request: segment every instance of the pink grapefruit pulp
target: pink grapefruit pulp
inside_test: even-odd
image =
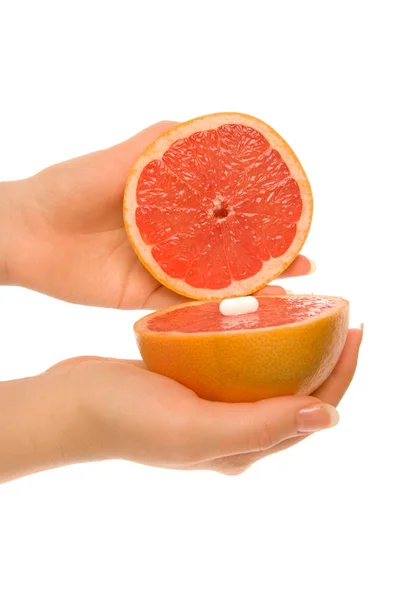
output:
[[[251,294],[278,276],[297,256],[307,237],[312,217],[312,195],[308,179],[296,156],[286,142],[269,126],[253,117],[236,113],[222,113],[203,117],[178,125],[161,136],[140,155],[130,171],[124,195],[124,221],[128,236],[139,258],[156,279],[165,286],[185,296],[196,299],[214,299]]]

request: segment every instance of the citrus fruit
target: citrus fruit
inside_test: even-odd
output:
[[[254,401],[276,396],[311,393],[322,384],[332,371],[339,358],[345,342],[348,326],[349,305],[345,299],[325,296],[290,295],[286,296],[258,296],[259,307],[256,312],[234,316],[224,316],[220,311],[219,303],[215,301],[191,302],[151,314],[139,320],[134,326],[137,341],[143,360],[150,370],[176,380],[196,392],[200,397],[211,400],[234,402]]]
[[[272,128],[254,117],[236,113],[221,113],[202,117],[180,124],[163,134],[140,155],[130,170],[124,194],[124,221],[128,236],[139,258],[151,274],[163,285],[189,298],[210,299],[249,295],[277,277],[297,256],[307,237],[312,217],[312,193],[306,174],[291,148]]]

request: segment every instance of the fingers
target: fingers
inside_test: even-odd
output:
[[[110,148],[95,153],[82,158],[82,163],[85,162],[88,168],[90,167],[96,170],[96,178],[100,180],[103,192],[109,197],[113,199],[122,197],[123,192],[129,171],[135,161],[148,145],[154,141],[162,134],[173,127],[177,123],[170,121],[165,121],[154,124],[127,140]]]
[[[350,329],[348,335],[347,340],[341,356],[332,374],[328,379],[314,394],[322,402],[337,406],[347,390],[353,378],[356,369],[359,351],[362,340],[362,330],[358,329]],[[236,475],[244,472],[252,465],[259,460],[280,451],[285,450],[306,438],[307,434],[286,439],[264,451],[253,452],[218,458],[198,466],[195,468],[202,469],[211,469],[227,475]]]
[[[312,397],[291,396],[271,399],[254,403],[232,404],[205,402],[196,416],[195,436],[192,441],[200,451],[197,462],[235,455],[256,452],[264,452],[285,440],[295,437],[302,433],[309,433],[330,427],[338,422],[338,414],[333,407],[322,403]],[[207,438],[207,446],[203,445]]]
[[[129,171],[136,159],[150,143],[173,126],[175,122],[165,121],[151,126],[127,140],[112,147],[81,156],[52,166],[38,174],[38,183],[41,194],[52,198],[56,193],[59,203],[62,199],[67,205],[68,209],[65,213],[64,219],[67,227],[70,218],[71,208],[75,203],[79,207],[81,217],[84,222],[89,219],[94,231],[103,225],[106,218],[109,230],[119,228],[123,226],[121,202]],[[95,210],[93,209],[92,198],[96,204]]]
[[[163,121],[152,125],[125,141],[102,152],[109,157],[119,160],[124,171],[128,171],[136,159],[146,148],[149,145],[161,135],[176,125],[178,123],[174,121]]]
[[[260,460],[281,451],[286,450],[308,437],[307,435],[298,435],[298,436],[287,439],[274,446],[266,451],[254,452],[247,454],[237,455],[216,460],[211,468],[225,475],[237,475],[243,473],[254,464]]]
[[[299,255],[289,266],[278,278],[284,278],[301,276],[313,273],[316,267],[314,262],[302,255]]]
[[[293,262],[278,278],[279,279],[302,276],[313,273],[315,270],[315,263],[309,259],[302,255],[299,255]],[[288,293],[282,286],[269,285],[256,292],[255,296],[256,295],[265,295],[270,294],[283,295]]]
[[[265,451],[253,452],[222,457],[188,466],[182,467],[187,470],[212,470],[222,474],[232,476],[242,474],[254,464],[260,460],[278,452],[290,448],[309,436],[306,435],[298,435],[298,436],[285,440]]]
[[[142,307],[145,310],[156,310],[166,308],[186,302],[190,301],[190,298],[185,297],[174,292],[160,285],[148,297]],[[285,295],[286,291],[283,287],[271,285],[260,290],[254,295]]]
[[[350,329],[347,338],[342,354],[335,368],[329,378],[312,394],[322,402],[337,406],[347,390],[354,376],[357,364],[360,346],[362,341],[363,333],[362,329]]]
[[[261,289],[254,294],[255,296],[268,295],[284,295],[287,293],[285,289],[283,287],[274,285],[269,285]]]
[[[186,297],[180,295],[166,288],[160,284],[147,298],[142,307],[145,310],[155,310],[162,309],[179,304],[190,301],[190,299]]]
[[[262,415],[261,430],[250,426],[247,433],[248,448],[256,445],[256,440],[260,439],[259,446],[269,446],[264,449],[246,450],[224,455],[220,454],[206,462],[197,464],[194,468],[199,469],[211,469],[227,475],[236,475],[242,473],[259,460],[277,452],[284,450],[300,442],[313,432],[336,424],[338,420],[337,412],[329,412],[327,405],[337,406],[350,385],[355,373],[363,333],[362,329],[351,329],[348,333],[347,341],[341,356],[334,370],[328,380],[312,395],[323,404],[315,406],[311,398],[301,400],[306,403],[305,410],[299,410],[299,405],[291,403],[302,399],[294,397],[269,400],[259,403]],[[243,447],[243,436],[240,441]],[[293,427],[293,418],[296,423]],[[327,409],[327,414],[323,413]]]
[[[145,310],[156,310],[166,308],[190,301],[191,299],[178,294],[162,286],[160,286],[150,294],[142,307]],[[285,295],[286,291],[283,287],[277,286],[267,286],[256,293],[255,295]]]

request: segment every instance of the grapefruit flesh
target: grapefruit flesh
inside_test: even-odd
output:
[[[349,312],[348,302],[340,298],[321,296],[290,295],[286,296],[258,296],[259,308],[255,313],[233,316],[222,316],[218,301],[192,302],[148,315],[137,322],[134,327],[137,341],[143,360],[150,370],[173,379],[190,388],[201,397],[209,400],[233,402],[255,401],[272,397],[296,394],[309,394],[316,390],[329,376],[338,360],[347,336]]]
[[[253,117],[234,113],[222,113],[203,117],[178,125],[164,134],[143,152],[130,171],[124,195],[124,221],[128,236],[140,260],[159,282],[182,295],[196,299],[213,299],[248,295],[261,288],[284,271],[297,256],[307,237],[312,217],[312,196],[308,179],[296,156],[286,142],[269,126]]]

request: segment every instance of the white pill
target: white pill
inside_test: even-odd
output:
[[[225,316],[233,316],[245,314],[252,313],[257,311],[259,306],[258,300],[252,296],[248,296],[246,297],[229,298],[221,301],[219,307],[221,313]]]

